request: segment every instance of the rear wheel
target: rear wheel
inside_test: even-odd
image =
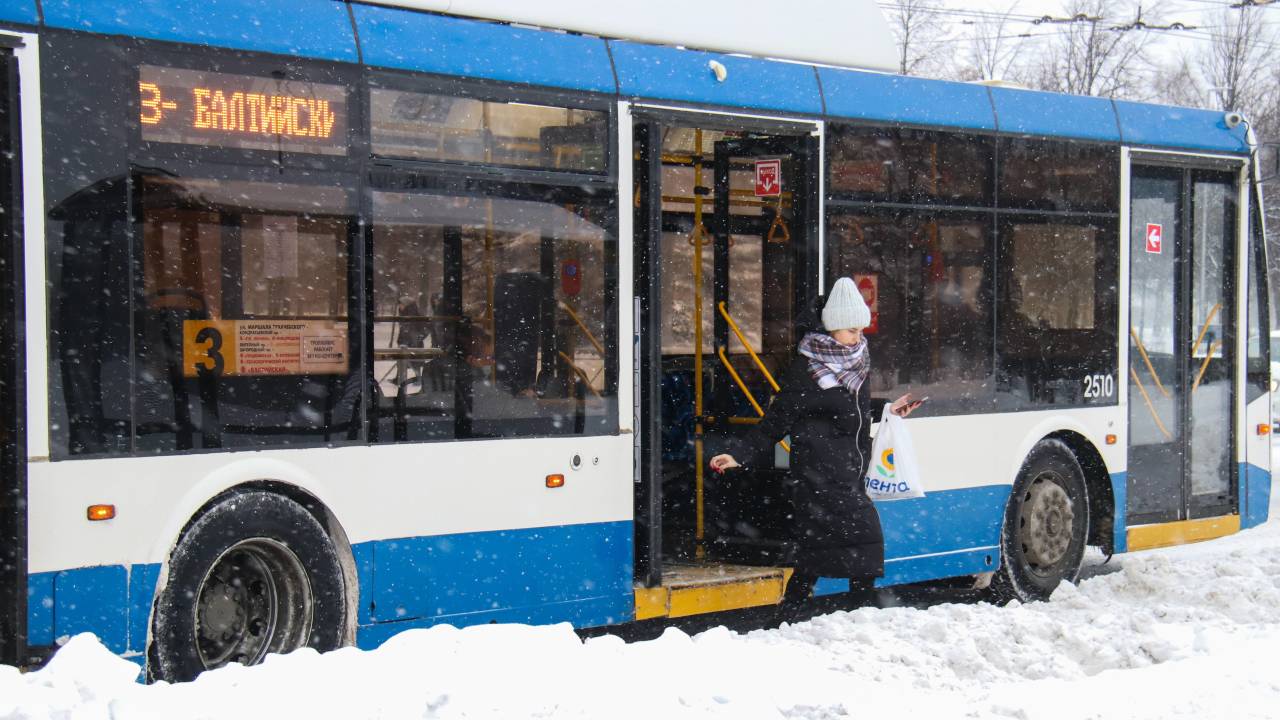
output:
[[[997,600],[1046,600],[1063,580],[1073,581],[1077,578],[1084,555],[1089,528],[1087,488],[1082,469],[1068,446],[1057,440],[1045,440],[1035,446],[1028,456],[1016,481],[1007,507],[1002,535],[1002,562],[990,585]]]
[[[325,651],[341,645],[346,622],[345,593],[342,569],[333,545],[320,523],[297,502],[265,490],[231,494],[216,502],[190,526],[171,555],[168,580],[157,596],[153,616],[150,677],[178,682],[192,679],[201,672],[231,663],[257,664],[269,653],[286,653],[306,646]]]

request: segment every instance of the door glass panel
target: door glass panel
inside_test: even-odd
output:
[[[1203,173],[1195,175],[1192,190],[1193,231],[1192,246],[1191,313],[1188,339],[1190,343],[1189,391],[1190,395],[1190,481],[1194,505],[1229,503],[1231,470],[1232,386],[1234,349],[1228,319],[1233,317],[1228,269],[1231,256],[1231,240],[1235,235],[1236,204],[1229,175]]]
[[[1129,435],[1128,509],[1130,514],[1172,513],[1176,516],[1182,505],[1181,415],[1183,402],[1183,386],[1178,382],[1180,361],[1177,320],[1179,229],[1181,173],[1135,173],[1132,184],[1130,268]]]

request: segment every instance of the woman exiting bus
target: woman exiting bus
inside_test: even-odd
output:
[[[862,332],[870,323],[870,311],[852,279],[840,278],[834,285],[820,315],[826,332],[807,332],[798,346],[799,355],[782,376],[780,390],[760,423],[745,436],[728,441],[728,452],[714,456],[709,463],[716,472],[740,466],[734,454],[744,458],[748,470],[752,459],[789,434],[791,439],[789,495],[793,505],[792,538],[797,545],[796,571],[787,589],[787,599],[793,601],[808,597],[818,576],[851,578],[851,587],[866,587],[883,574],[884,542],[877,512],[861,486],[871,454],[870,424],[879,420],[886,403],[871,400],[867,381],[870,369],[868,343]],[[917,405],[907,393],[889,405],[890,411],[905,418]]]

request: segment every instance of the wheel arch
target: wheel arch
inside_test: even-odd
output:
[[[162,534],[164,545],[160,572],[151,598],[147,624],[146,657],[150,657],[157,599],[167,586],[171,557],[193,524],[211,508],[229,497],[249,491],[263,491],[279,495],[295,502],[315,518],[324,530],[333,546],[342,569],[346,608],[345,626],[343,630],[344,644],[354,644],[357,624],[359,601],[359,582],[354,555],[346,530],[330,504],[311,488],[297,483],[270,477],[251,477],[228,483],[216,474],[197,486],[182,507],[191,508],[182,513],[175,512],[168,532]],[[191,499],[194,493],[197,499]]]
[[[1115,494],[1110,474],[1100,451],[1087,437],[1076,431],[1063,429],[1050,434],[1044,439],[1056,439],[1066,445],[1075,457],[1083,472],[1088,495],[1089,529],[1087,544],[1099,547],[1109,554],[1114,552],[1114,523],[1117,510]]]
[[[1007,460],[1007,476],[1011,487],[1015,483],[1033,449],[1044,440],[1053,439],[1065,444],[1079,463],[1084,474],[1089,506],[1089,531],[1086,542],[1110,553],[1116,549],[1116,514],[1124,510],[1117,507],[1117,494],[1103,453],[1090,437],[1113,431],[1093,422],[1084,421],[1067,414],[1054,413],[1035,425],[1025,434],[1014,455]]]

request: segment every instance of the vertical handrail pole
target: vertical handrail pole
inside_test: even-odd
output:
[[[702,141],[702,129],[695,129],[694,190],[693,268],[694,280],[694,332],[695,336],[694,359],[695,430],[696,542],[695,554],[700,560],[705,554],[703,543],[705,535],[704,520],[703,423],[702,331],[702,248],[705,236],[703,228],[703,197],[701,193],[703,174]]]

